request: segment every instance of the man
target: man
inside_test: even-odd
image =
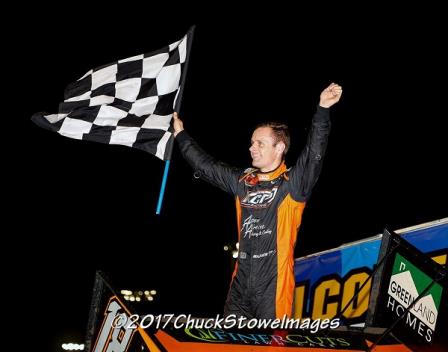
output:
[[[184,157],[200,177],[235,196],[239,234],[239,256],[237,261],[224,310],[225,317],[233,313],[238,317],[272,319],[292,316],[292,307],[295,282],[293,269],[294,259],[294,248],[303,210],[321,170],[323,157],[326,149],[330,127],[329,108],[340,100],[342,87],[332,82],[320,95],[320,101],[313,119],[306,145],[294,166],[288,170],[283,160],[289,146],[289,133],[286,125],[275,123],[262,124],[253,132],[250,150],[253,168],[243,171],[223,164],[204,152],[184,130],[182,122],[174,112],[174,134]]]

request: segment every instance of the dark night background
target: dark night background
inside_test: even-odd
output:
[[[304,214],[296,248],[297,257],[328,249],[380,233],[384,227],[399,229],[448,216],[446,156],[447,152],[447,75],[446,38],[441,10],[434,8],[379,9],[354,7],[348,11],[288,9],[273,12],[266,4],[263,16],[250,12],[203,6],[200,17],[178,16],[164,20],[169,11],[154,10],[151,5],[99,8],[79,4],[74,7],[43,8],[29,7],[11,41],[13,57],[6,58],[20,64],[15,82],[22,90],[14,116],[27,131],[15,161],[19,175],[20,186],[15,187],[16,223],[11,250],[24,265],[14,273],[25,309],[22,316],[37,311],[40,317],[29,332],[43,346],[42,350],[59,351],[62,342],[72,341],[81,342],[85,331],[95,270],[104,270],[119,288],[157,289],[158,294],[148,310],[164,313],[191,313],[196,316],[211,316],[221,312],[229,284],[231,270],[229,253],[223,251],[223,245],[236,241],[236,224],[233,198],[194,177],[175,146],[161,217],[155,211],[164,164],[153,156],[130,148],[82,142],[40,129],[30,121],[31,114],[40,111],[56,112],[66,86],[92,68],[120,59],[151,51],[180,39],[193,23],[197,26],[191,54],[181,113],[186,128],[205,150],[225,162],[242,167],[250,166],[248,147],[253,125],[264,120],[282,120],[290,125],[293,145],[286,160],[291,164],[300,152],[321,90],[334,81],[344,86],[343,98],[332,109],[333,128],[322,174]]]

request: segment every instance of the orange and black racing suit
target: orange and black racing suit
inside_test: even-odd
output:
[[[327,144],[330,128],[329,109],[318,107],[313,119],[306,145],[294,166],[288,170],[283,162],[275,171],[267,173],[260,172],[255,169],[242,170],[231,167],[218,161],[203,151],[185,131],[180,132],[176,138],[184,157],[200,177],[235,196],[239,234],[239,254],[224,310],[225,317],[231,314],[248,318],[269,319],[291,317],[295,281],[293,269],[294,249],[298,230],[305,205],[318,178]]]

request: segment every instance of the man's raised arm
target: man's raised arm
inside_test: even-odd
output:
[[[322,167],[323,158],[327,147],[330,130],[330,113],[329,108],[340,100],[342,93],[342,87],[332,82],[328,87],[321,92],[319,104],[312,120],[310,132],[309,132],[306,145],[302,151],[295,165],[290,172],[291,184],[290,192],[294,200],[302,202],[306,202],[309,198],[313,188],[319,177]]]

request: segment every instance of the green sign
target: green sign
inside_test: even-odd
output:
[[[412,306],[404,319],[406,325],[419,335],[423,337],[429,342],[431,342],[433,334],[436,328],[438,313],[443,290],[441,285],[434,283],[422,298],[416,301],[418,297],[426,288],[432,284],[433,280],[409,261],[401,255],[397,253],[395,259],[389,283],[388,292],[387,308],[395,312],[400,317],[408,307]]]

